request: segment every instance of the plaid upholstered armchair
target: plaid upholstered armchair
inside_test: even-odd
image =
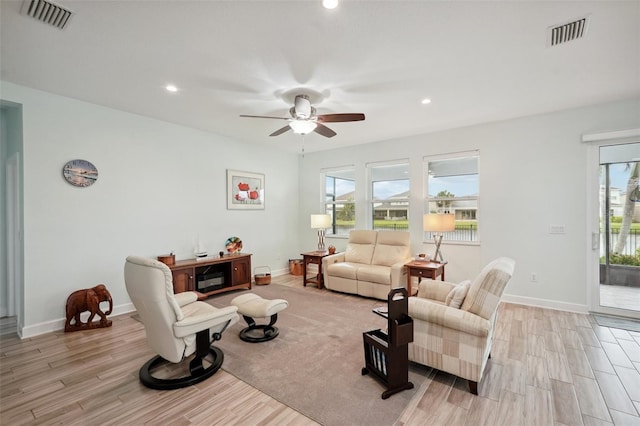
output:
[[[482,378],[490,354],[497,316],[497,309],[504,290],[514,271],[515,262],[511,259],[503,257],[489,263],[472,282],[468,281],[456,284],[441,281],[423,280],[420,284],[417,296],[409,298],[409,314],[414,320],[414,341],[409,344],[409,360],[447,372],[468,380],[470,392],[477,395],[477,385]]]

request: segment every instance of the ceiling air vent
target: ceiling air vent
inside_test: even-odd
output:
[[[22,8],[22,13],[34,18],[39,21],[57,28],[61,30],[65,29],[69,22],[73,14],[74,13],[70,10],[47,0],[24,0]]]
[[[549,47],[558,45],[582,38],[586,35],[589,20],[589,16],[584,17],[564,24],[553,26],[548,28],[547,40],[547,44]]]

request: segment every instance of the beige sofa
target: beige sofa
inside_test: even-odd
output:
[[[409,232],[391,231],[355,230],[350,232],[347,247],[345,252],[327,256],[323,260],[323,268],[324,284],[327,289],[385,300],[392,288],[405,287],[407,280],[406,272],[404,267],[405,263],[411,261],[410,237]]]

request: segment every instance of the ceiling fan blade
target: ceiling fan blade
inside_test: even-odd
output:
[[[249,115],[240,115],[240,117],[257,118],[275,119],[286,120],[290,120],[290,118],[278,117],[267,116]]]
[[[336,135],[336,132],[320,123],[316,123],[317,125],[314,131],[319,134],[328,138],[330,138]]]
[[[338,114],[325,114],[317,116],[317,121],[322,123],[327,122],[344,122],[361,121],[365,120],[365,115],[361,113],[340,113]]]
[[[277,130],[268,136],[277,136],[284,133],[292,128],[288,125]]]

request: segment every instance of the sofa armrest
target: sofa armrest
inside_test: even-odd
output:
[[[331,255],[326,256],[322,258],[323,268],[326,271],[327,266],[332,263],[344,262],[345,260],[345,252],[340,252],[342,253],[338,253]]]
[[[423,321],[439,325],[444,327],[480,337],[488,337],[491,325],[490,321],[469,312],[443,305],[416,297],[409,297],[408,304],[409,316],[415,321]]]
[[[427,279],[422,279],[419,285],[417,296],[418,298],[436,300],[440,302],[445,303],[447,295],[451,292],[451,290],[457,286],[457,284],[449,282],[437,280]]]
[[[405,266],[406,263],[410,262],[413,258],[408,258],[401,261],[391,265],[391,287],[393,288],[402,287],[406,287],[407,277],[406,279],[407,272]]]

